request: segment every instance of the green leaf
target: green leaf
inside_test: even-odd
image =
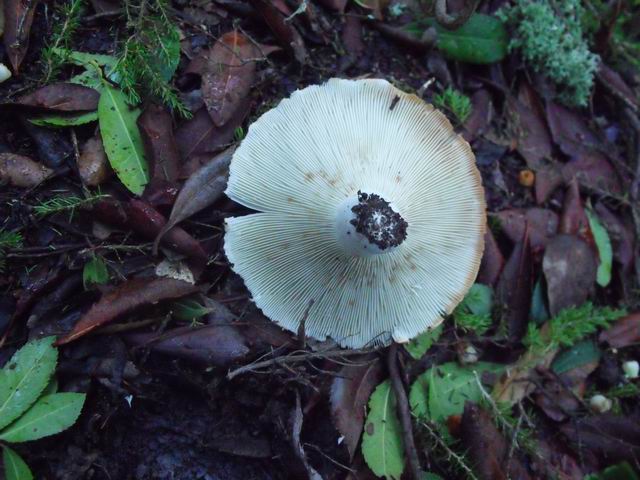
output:
[[[31,119],[28,119],[30,123],[40,126],[51,127],[59,127],[76,126],[81,125],[95,121],[98,119],[98,114],[97,110],[92,112],[87,112],[68,115],[62,115],[54,114]]]
[[[48,337],[29,342],[16,352],[0,372],[0,429],[9,424],[27,410],[38,398],[47,385],[55,368],[57,360],[57,351],[52,345],[55,337]]]
[[[475,64],[488,64],[501,61],[507,55],[508,35],[502,22],[493,16],[477,13],[472,15],[464,25],[453,31],[440,26],[434,19],[427,19],[428,25],[433,26],[437,33],[437,46],[447,58],[463,62]]]
[[[163,35],[156,35],[156,41],[157,49],[154,60],[157,65],[157,70],[160,74],[163,80],[168,82],[173,76],[178,66],[180,59],[180,32],[175,25],[167,25],[167,30],[163,32]]]
[[[585,480],[639,480],[638,475],[627,461],[624,461],[608,467],[600,472],[584,476]]]
[[[545,304],[544,291],[542,284],[542,274],[535,284],[532,296],[531,306],[529,315],[532,321],[538,325],[541,325],[550,318]]]
[[[85,289],[97,284],[104,284],[108,282],[110,277],[104,260],[101,257],[95,256],[84,265],[83,272],[83,284]]]
[[[57,393],[41,397],[25,414],[0,433],[0,440],[12,443],[16,443],[34,440],[59,433],[74,424],[80,413],[85,400],[85,393]]]
[[[201,304],[196,300],[192,298],[185,298],[183,299],[172,302],[172,310],[173,314],[178,320],[191,321],[203,317],[213,310]]]
[[[111,166],[126,187],[135,194],[140,195],[149,179],[148,165],[144,155],[143,145],[141,137],[136,121],[140,114],[140,110],[130,108],[126,101],[126,97],[123,92],[105,83],[100,98],[98,108],[98,114],[100,130],[105,150]]]
[[[443,325],[441,324],[434,328],[430,329],[411,340],[410,342],[405,344],[404,347],[413,358],[417,360],[422,358],[436,340],[441,336],[443,329]]]
[[[6,446],[3,446],[3,459],[5,480],[33,480],[33,475],[27,464],[23,460],[18,453]]]
[[[422,480],[443,480],[441,476],[430,472],[422,472],[421,479]]]
[[[455,363],[451,362],[431,368],[417,378],[411,387],[409,399],[412,410],[416,416],[438,422],[445,420],[452,415],[462,414],[465,401],[479,401],[482,397],[482,393],[476,379],[476,375],[481,378],[483,372],[498,372],[504,369],[502,365],[483,362],[462,367]]]
[[[589,208],[585,209],[598,251],[599,257],[599,263],[597,273],[597,282],[600,286],[605,287],[611,282],[611,274],[613,255],[611,242],[607,231],[600,221],[596,214]]]
[[[585,340],[578,343],[569,349],[562,352],[556,356],[551,366],[552,370],[557,374],[561,374],[578,367],[591,363],[596,363],[600,360],[601,352],[595,342],[591,340]]]
[[[462,307],[467,309],[472,313],[476,315],[486,315],[491,313],[493,301],[493,292],[491,287],[479,283],[475,283],[471,287],[460,305]]]
[[[362,452],[368,466],[377,476],[389,479],[399,479],[404,469],[404,448],[400,424],[396,412],[396,400],[389,379],[378,385],[370,398],[369,405],[369,412],[365,424],[362,441]]]

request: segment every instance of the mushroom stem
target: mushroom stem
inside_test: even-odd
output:
[[[394,250],[406,239],[408,223],[381,194],[358,191],[356,195],[349,197],[339,205],[336,217],[336,231],[338,243],[347,255],[367,257],[387,253]]]

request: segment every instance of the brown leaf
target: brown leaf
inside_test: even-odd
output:
[[[570,182],[575,177],[579,184],[585,188],[612,193],[620,194],[622,191],[620,180],[616,171],[608,159],[601,153],[594,150],[583,152],[562,167],[562,175],[566,183]]]
[[[124,314],[142,306],[156,303],[162,300],[179,298],[197,291],[198,287],[187,282],[166,278],[137,278],[126,281],[111,292],[105,295],[80,319],[71,332],[59,339],[56,344],[61,345],[71,342],[87,334],[97,328],[113,321]]]
[[[231,147],[215,157],[211,161],[196,172],[186,181],[179,193],[174,204],[169,220],[160,231],[154,243],[154,253],[157,249],[158,243],[165,233],[178,223],[201,210],[214,203],[223,193],[227,184],[227,171],[235,148]]]
[[[220,37],[210,52],[203,53],[206,57],[201,73],[203,98],[210,116],[217,127],[225,125],[242,106],[255,80],[256,66],[255,59],[262,57],[260,49],[243,35],[235,30],[227,33]]]
[[[174,357],[182,358],[208,366],[214,366],[225,367],[246,357],[249,351],[242,336],[233,326],[207,325],[195,328],[189,327],[184,327],[172,329],[161,334],[149,333],[132,334],[127,336],[128,341],[138,346],[148,348],[152,351]]]
[[[575,235],[581,238],[594,247],[594,242],[593,237],[580,195],[577,181],[575,179],[570,182],[565,195],[562,215],[560,219],[559,234]]]
[[[625,316],[617,321],[610,327],[599,335],[599,342],[605,342],[615,348],[621,348],[640,343],[640,313],[636,312]]]
[[[525,228],[520,241],[515,246],[502,272],[496,288],[496,297],[499,307],[502,324],[506,326],[509,342],[517,342],[523,337],[527,327],[533,288],[532,262],[528,228]]]
[[[620,75],[601,61],[599,63],[599,67],[597,77],[599,81],[606,85],[607,88],[612,91],[630,105],[638,106],[638,103],[636,95],[633,90],[629,87]]]
[[[4,0],[4,43],[7,55],[14,71],[17,74],[28,49],[30,32],[33,20],[34,12],[39,0]]]
[[[491,416],[486,410],[471,402],[466,402],[461,424],[462,430],[461,441],[470,458],[474,466],[474,472],[480,480],[526,480],[530,478],[525,467],[517,455],[510,455],[510,449],[509,444],[494,424]]]
[[[382,367],[377,357],[364,357],[361,362],[365,365],[343,366],[333,381],[331,388],[331,412],[338,431],[343,435],[351,460],[357,450],[364,423],[364,418],[367,402],[374,389],[382,379]]]
[[[78,161],[78,168],[81,179],[87,186],[97,186],[104,182],[109,176],[111,172],[101,138],[99,134],[91,138],[83,145]]]
[[[631,270],[635,259],[634,252],[634,237],[629,228],[622,220],[605,206],[602,202],[598,202],[595,206],[596,213],[608,232],[613,246],[613,253],[614,257],[621,265],[623,271],[628,272]]]
[[[195,156],[210,154],[219,150],[221,146],[227,144],[233,139],[234,131],[243,121],[249,113],[249,104],[247,101],[243,107],[237,111],[233,118],[228,121],[224,126],[220,128],[215,125],[204,107],[195,113],[194,117],[181,125],[175,132],[175,138],[183,160],[186,161],[192,160]],[[189,175],[199,168],[200,164],[198,167],[188,172]]]
[[[493,115],[493,104],[489,92],[483,88],[474,92],[471,98],[472,109],[470,114],[463,126],[462,137],[468,142],[472,142],[478,136],[483,134],[491,122]]]
[[[564,181],[560,165],[554,164],[549,164],[537,172],[536,171],[535,184],[535,189],[536,203],[540,205],[546,202],[549,197],[557,187],[563,184]]]
[[[543,260],[543,270],[548,286],[547,291],[551,316],[555,316],[563,309],[582,305],[587,299],[596,279],[597,263],[594,252],[587,243],[575,236],[569,235],[558,235],[547,245]]]
[[[180,160],[180,156],[173,133],[172,118],[165,108],[159,106],[154,104],[150,104],[145,109],[142,114],[138,117],[137,122],[143,140],[146,154],[151,161],[152,178],[158,178],[172,182],[178,179]]]
[[[64,112],[93,111],[97,109],[100,93],[94,89],[71,83],[56,83],[42,87],[31,93],[23,96],[11,104],[47,111]]]
[[[526,210],[522,209],[513,209],[501,211],[494,214],[499,220],[503,231],[511,241],[516,242],[522,238],[526,225],[529,229],[529,235],[531,247],[535,250],[544,248],[552,237],[556,234],[558,227],[559,220],[557,214],[551,210],[539,208],[530,208]]]
[[[344,71],[357,62],[365,48],[365,45],[362,38],[363,30],[361,20],[355,16],[346,16],[341,31],[341,38],[346,54],[340,57],[340,71]]]
[[[281,45],[291,52],[296,60],[301,64],[305,63],[307,58],[307,54],[303,39],[292,23],[285,22],[285,17],[274,5],[270,0],[255,0],[251,3],[263,19]]]
[[[347,4],[348,0],[319,0],[320,5],[321,4],[325,7],[329,9],[337,11],[340,13],[344,13],[345,8]]]
[[[591,149],[599,144],[598,140],[594,133],[589,129],[584,120],[582,115],[567,109],[553,102],[548,102],[546,111],[548,123],[554,141],[566,155],[573,157],[586,150]]]
[[[7,182],[11,185],[18,187],[30,188],[39,184],[53,174],[53,170],[24,156],[10,153],[0,153],[0,182]]]
[[[574,446],[575,450],[582,452],[588,450],[604,458],[608,463],[626,460],[633,463],[640,457],[640,421],[636,415],[629,415],[619,416],[609,413],[600,415],[591,416],[575,420],[562,426],[561,431]]]
[[[485,243],[485,247],[477,279],[477,282],[492,286],[497,282],[505,262],[504,258],[490,229],[487,228],[484,239]]]

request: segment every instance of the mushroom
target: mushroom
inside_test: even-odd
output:
[[[455,134],[447,117],[416,96],[404,93],[383,80],[357,80],[331,79],[327,83],[300,89],[255,121],[232,158],[226,194],[234,201],[259,212],[227,219],[224,249],[233,269],[242,277],[255,302],[265,315],[289,331],[298,331],[302,322],[306,335],[320,340],[331,337],[344,347],[358,348],[406,341],[441,322],[463,298],[477,276],[483,250],[486,219],[483,187],[471,148],[460,135]]]

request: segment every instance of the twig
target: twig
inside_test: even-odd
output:
[[[412,476],[416,480],[420,480],[421,476],[421,469],[417,451],[414,440],[413,431],[408,399],[406,393],[399,371],[397,362],[398,350],[397,351],[398,343],[393,343],[389,349],[387,361],[390,377],[397,402],[397,408],[401,423],[403,432],[403,438],[408,458]]]
[[[227,379],[231,380],[236,377],[245,373],[254,371],[274,365],[278,366],[317,359],[324,359],[344,357],[355,356],[372,352],[375,349],[365,349],[363,350],[336,350],[328,351],[310,352],[299,354],[293,354],[276,357],[272,359],[253,363],[243,366],[231,371],[227,375]]]
[[[453,15],[447,13],[447,0],[436,0],[435,7],[435,16],[438,23],[443,27],[450,30],[455,30],[467,22],[467,21],[474,12],[480,0],[466,0],[462,9],[457,14]]]

